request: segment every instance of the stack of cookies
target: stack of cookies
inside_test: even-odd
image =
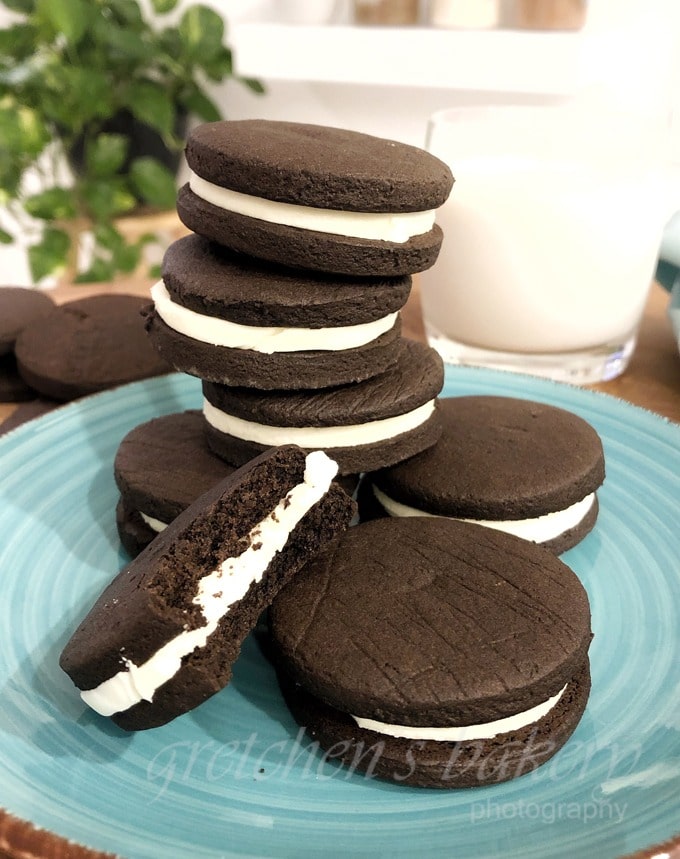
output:
[[[595,433],[574,415],[523,401],[483,397],[457,398],[437,408],[444,370],[434,350],[400,336],[398,313],[408,297],[411,274],[434,263],[442,237],[433,215],[450,191],[452,178],[446,166],[419,149],[346,131],[285,123],[243,122],[202,125],[190,138],[186,152],[192,176],[179,195],[179,215],[195,233],[170,247],[146,322],[151,341],[168,364],[203,379],[204,410],[156,419],[130,432],[116,456],[116,475],[127,509],[146,510],[142,524],[164,531],[107,588],[68,642],[59,660],[89,706],[129,731],[159,726],[196,707],[227,684],[242,642],[265,608],[269,609],[269,651],[291,713],[329,757],[356,771],[406,784],[441,788],[493,784],[530,772],[564,745],[583,715],[590,689],[588,649],[592,635],[588,597],[577,577],[555,554],[586,534],[598,513],[595,492],[604,476],[601,446]],[[334,481],[338,464],[341,475],[365,474],[362,502],[368,522],[347,530],[356,506]],[[138,532],[130,543],[133,554],[145,542]]]
[[[270,447],[292,443],[306,450],[323,449],[338,463],[340,475],[353,475],[395,464],[433,445],[441,432],[435,401],[443,383],[443,364],[434,349],[401,337],[399,312],[409,297],[412,274],[435,263],[443,236],[434,221],[435,211],[446,199],[454,181],[446,164],[419,148],[345,130],[291,123],[254,120],[203,124],[190,135],[186,150],[191,179],[178,195],[178,212],[193,233],[172,244],[164,257],[162,279],[152,289],[153,306],[147,317],[146,329],[159,354],[176,369],[203,380],[205,435],[210,451],[231,466],[240,466]],[[119,521],[119,531],[135,513],[130,509]]]

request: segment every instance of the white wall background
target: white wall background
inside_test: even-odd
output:
[[[435,110],[470,101],[518,98],[527,101],[561,99],[550,86],[548,93],[540,94],[542,79],[555,79],[555,69],[550,69],[551,49],[547,50],[546,66],[535,69],[536,84],[532,93],[513,94],[500,92],[507,71],[517,73],[523,54],[512,41],[512,33],[505,33],[499,49],[495,32],[477,34],[479,50],[474,52],[479,64],[465,63],[462,86],[455,77],[455,51],[465,46],[458,32],[440,32],[436,42],[440,64],[450,50],[454,70],[441,85],[438,74],[425,86],[414,86],[412,81],[432,64],[432,31],[414,29],[407,32],[407,50],[400,50],[400,61],[388,69],[394,84],[362,84],[344,82],[350,72],[363,71],[368,79],[381,80],[386,76],[386,46],[395,35],[378,29],[369,34],[350,27],[350,0],[202,0],[221,12],[229,22],[229,38],[239,71],[259,77],[258,64],[274,70],[273,76],[264,77],[266,96],[256,96],[232,81],[210,89],[228,119],[256,117],[320,123],[347,127],[423,145],[428,117]],[[671,154],[680,169],[680,0],[589,0],[587,24],[583,33],[570,35],[577,46],[577,59],[564,71],[574,95],[630,111],[640,122],[674,126]],[[4,283],[29,283],[23,254],[19,248],[2,246],[0,256]],[[305,7],[318,17],[323,6],[332,23],[326,27],[301,30],[283,22],[303,13]],[[309,45],[309,79],[287,80],[287,69],[293,61],[304,69],[305,45]],[[313,53],[319,39],[326,39],[328,61],[323,50]],[[498,92],[489,92],[489,80],[495,75],[499,81]],[[286,53],[292,42],[303,47],[293,56]],[[0,27],[5,26],[10,14],[0,10]],[[367,36],[374,40],[375,50],[367,50]],[[240,68],[239,43],[247,68]],[[552,33],[533,37],[549,41]],[[474,87],[476,74],[484,87]],[[566,55],[556,51],[554,63]]]

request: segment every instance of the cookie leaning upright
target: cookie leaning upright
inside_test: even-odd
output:
[[[184,511],[106,588],[62,651],[60,665],[81,691],[86,704],[127,730],[139,730],[161,725],[199,705],[227,684],[242,643],[262,611],[307,560],[348,526],[355,507],[345,492],[332,482],[338,467],[320,451],[307,454],[289,445],[266,453],[221,482]]]
[[[191,171],[189,183],[179,191],[178,212],[186,227],[234,250],[292,267],[363,276],[380,275],[395,276],[426,270],[436,261],[442,239],[441,229],[434,223],[435,210],[448,198],[454,179],[444,162],[417,147],[348,130],[305,124],[259,120],[206,123],[193,130],[186,145],[186,158]]]

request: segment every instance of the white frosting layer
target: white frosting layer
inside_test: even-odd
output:
[[[166,528],[168,523],[162,522],[162,521],[148,515],[141,511],[139,513],[144,522],[153,530],[160,533],[162,531]]]
[[[595,499],[595,493],[591,493],[581,500],[563,510],[556,511],[533,518],[517,520],[494,520],[460,519],[458,520],[478,524],[518,536],[526,540],[543,543],[553,539],[578,525],[590,511]],[[423,511],[396,501],[381,491],[377,486],[373,485],[373,494],[391,517],[405,517],[420,516],[433,517],[437,515]],[[456,519],[460,517],[447,517]]]
[[[265,425],[243,419],[226,413],[212,405],[208,400],[204,399],[203,413],[208,423],[220,432],[242,439],[267,446],[278,446],[284,444],[295,444],[305,448],[320,448],[351,447],[383,441],[414,429],[424,423],[433,413],[435,406],[435,400],[430,401],[410,412],[392,417],[356,425],[313,427],[284,427]]]
[[[191,171],[189,181],[190,189],[204,200],[222,209],[268,222],[304,229],[356,238],[404,243],[414,236],[429,232],[434,225],[435,210],[395,213],[350,212],[278,202],[241,193],[211,183]]]
[[[555,696],[525,711],[487,723],[454,727],[426,727],[393,725],[359,717],[352,716],[359,727],[394,737],[418,740],[432,740],[446,742],[459,742],[491,739],[500,734],[518,730],[534,723],[545,716],[558,702],[566,688],[566,684]]]
[[[309,328],[253,326],[236,323],[223,319],[204,315],[173,302],[162,279],[151,288],[151,294],[156,310],[164,322],[172,329],[195,340],[215,346],[251,350],[266,354],[315,350],[334,351],[356,348],[372,341],[393,327],[398,314],[393,313],[371,322],[348,326],[315,329]]]
[[[203,647],[231,606],[243,598],[253,583],[259,582],[274,556],[283,549],[292,530],[303,517],[326,493],[337,471],[337,465],[321,451],[314,451],[307,456],[303,483],[296,485],[265,519],[255,526],[245,540],[249,546],[240,555],[227,559],[216,569],[201,579],[193,603],[200,607],[206,623],[195,629],[186,629],[169,641],[144,663],[137,665],[128,659],[124,659],[125,668],[95,688],[81,692],[82,700],[105,717],[124,711],[142,701],[151,701],[158,688],[173,677],[181,667],[181,660],[198,648]]]

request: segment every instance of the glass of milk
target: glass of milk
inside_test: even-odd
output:
[[[445,237],[436,266],[420,275],[423,314],[428,339],[448,363],[489,366],[578,383],[589,383],[613,378],[624,371],[635,347],[636,334],[652,279],[667,211],[664,205],[664,183],[659,130],[626,116],[563,105],[504,105],[454,108],[436,113],[429,122],[427,148],[449,164],[456,180],[450,198],[436,215]]]

